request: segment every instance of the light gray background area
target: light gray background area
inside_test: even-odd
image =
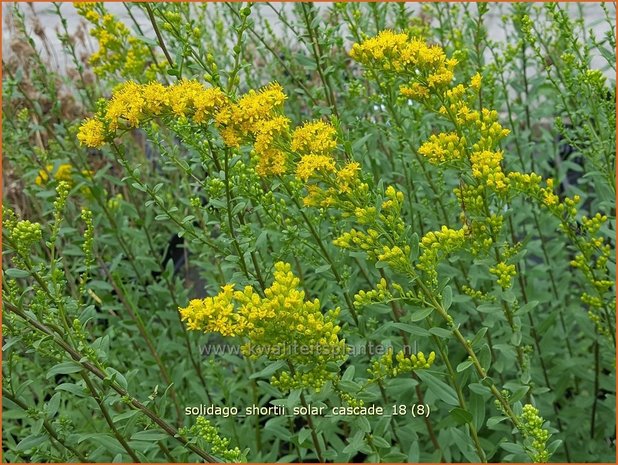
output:
[[[64,66],[60,42],[56,35],[56,31],[60,26],[60,20],[54,12],[55,8],[51,2],[21,3],[3,3],[3,24],[2,28],[3,40],[3,59],[9,59],[11,54],[11,27],[7,17],[10,10],[16,6],[24,11],[26,15],[40,25],[57,55],[60,69]],[[582,11],[588,28],[592,29],[597,37],[602,37],[609,28],[599,3],[560,3],[561,7],[568,8],[573,17],[578,17]],[[503,4],[498,8],[493,4],[486,18],[486,23],[491,39],[499,41],[505,39],[505,31],[499,17],[508,6]],[[68,20],[68,28],[70,33],[74,32],[82,21],[71,2],[63,2],[60,6],[62,13]],[[266,5],[256,5],[253,14],[267,19],[271,24],[275,33],[282,31],[279,21],[274,11]],[[122,3],[106,3],[107,9],[130,26],[132,24],[125,7]],[[150,23],[138,8],[133,8],[133,12],[146,36],[155,38]],[[277,9],[288,9],[294,7],[289,3],[271,2],[272,6]],[[608,3],[608,7],[615,25],[615,4]],[[333,2],[319,2],[315,4],[321,9],[327,9]],[[408,7],[414,11],[419,9],[419,3],[410,2]],[[225,5],[213,3],[209,7],[216,8],[225,8]],[[615,77],[614,70],[603,70],[610,77]],[[593,60],[592,68],[600,66],[601,60]],[[39,43],[38,37],[32,32],[32,36]]]

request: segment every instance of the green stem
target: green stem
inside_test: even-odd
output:
[[[81,371],[82,378],[87,386],[98,405],[100,410],[103,415],[105,420],[112,432],[114,436],[135,463],[141,463],[140,459],[115,426],[114,422],[109,413],[105,405],[101,396],[85,371]]]
[[[66,443],[56,432],[50,422],[46,418],[43,421],[43,426],[50,436],[75,456],[81,463],[93,463],[86,456],[72,446]],[[29,411],[31,407],[19,399],[3,387],[2,392],[3,397],[14,403],[25,412]]]
[[[100,368],[96,366],[85,356],[70,345],[59,335],[40,322],[31,318],[28,314],[12,304],[4,302],[5,308],[20,317],[36,330],[47,336],[57,345],[69,355],[71,359],[101,380],[106,382],[110,387],[114,391],[126,400],[128,405],[144,414],[170,436],[180,442],[184,447],[193,452],[208,462],[213,463],[218,461],[211,454],[192,444],[185,438],[172,426],[158,416],[152,411],[131,395],[116,382],[110,381],[109,376]]]
[[[359,320],[352,300],[347,290],[343,290],[345,288],[342,277],[340,275],[336,265],[332,259],[321,238],[314,227],[312,223],[306,215],[298,200],[284,179],[280,177],[281,182],[288,195],[295,205],[302,217],[311,235],[322,253],[323,257],[330,266],[330,269],[334,276],[337,282],[342,288],[344,297],[352,317],[356,325],[359,326]]]

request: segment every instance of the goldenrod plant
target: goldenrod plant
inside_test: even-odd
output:
[[[47,12],[19,5],[8,8],[6,26],[14,53],[3,60],[3,458],[8,462],[615,462],[615,101],[615,6],[610,4],[294,3],[205,3],[54,4]],[[54,32],[46,29],[44,15],[54,15],[61,26]],[[49,35],[58,34],[58,50]]]

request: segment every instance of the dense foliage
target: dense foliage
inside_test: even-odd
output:
[[[615,462],[615,126],[615,5],[336,3],[330,6],[295,4],[80,3],[48,6],[60,22],[58,51],[32,8],[16,5],[7,14],[11,53],[3,57],[3,457],[6,462],[171,462],[212,461],[429,462]],[[64,16],[76,11],[82,19],[79,25]],[[591,25],[584,12],[600,18]]]

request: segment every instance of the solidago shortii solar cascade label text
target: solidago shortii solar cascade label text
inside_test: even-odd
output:
[[[586,22],[558,4],[468,5],[350,4],[316,5],[147,3],[124,5],[131,25],[99,3],[77,3],[75,9],[87,24],[72,37],[65,21],[61,45],[74,64],[75,96],[61,100],[61,74],[45,73],[42,58],[33,51],[25,63],[11,64],[4,82],[6,139],[13,185],[28,182],[20,195],[9,189],[3,212],[3,241],[6,246],[3,287],[6,366],[2,391],[9,404],[5,440],[10,460],[59,461],[488,462],[613,461],[615,399],[615,81],[591,65],[593,56],[610,57],[616,45],[613,28],[602,38],[587,33]],[[86,402],[102,414],[88,427],[80,420]],[[494,38],[486,26],[493,21],[504,27],[505,41]],[[73,102],[75,115],[63,114],[53,101]],[[23,379],[31,371],[48,380],[51,387]],[[26,17],[16,8],[14,21],[24,33]],[[614,12],[604,3],[598,10],[608,21]],[[96,46],[80,59],[79,46]],[[274,14],[276,27],[257,9]],[[25,69],[29,85],[18,83]]]

